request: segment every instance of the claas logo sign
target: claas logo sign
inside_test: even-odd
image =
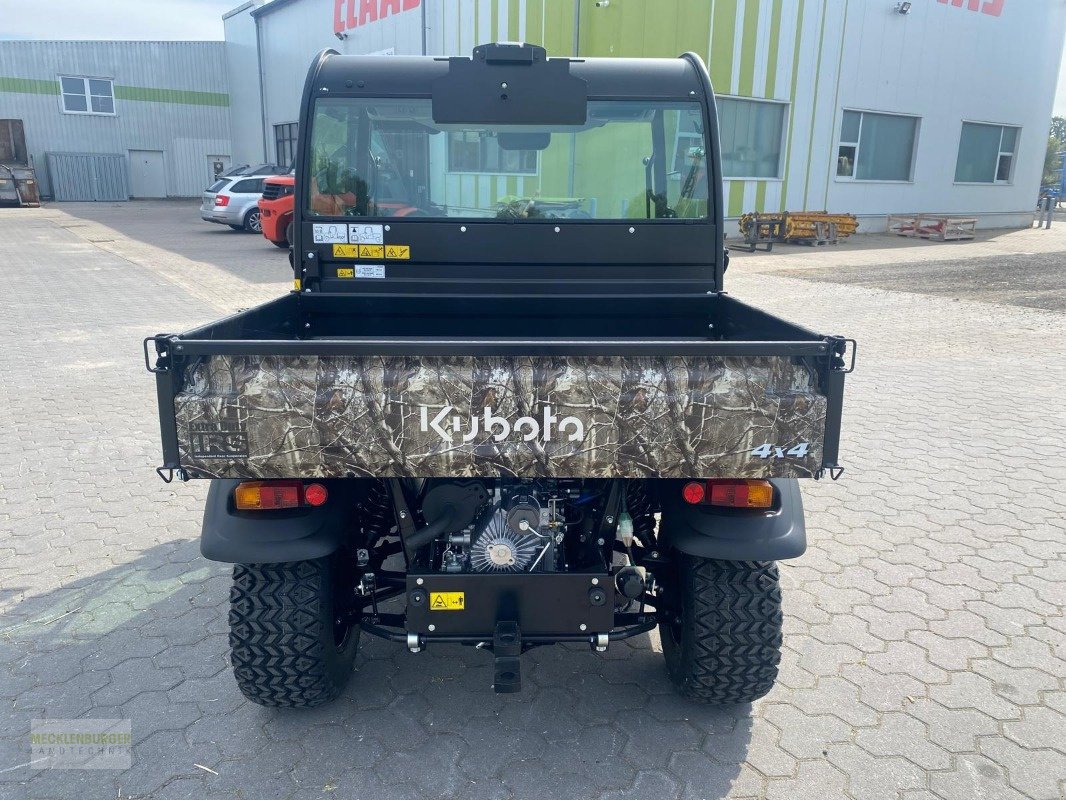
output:
[[[334,33],[337,34],[366,25],[399,13],[416,9],[420,4],[421,0],[334,0]]]
[[[971,11],[978,11],[984,14],[996,17],[1000,16],[1002,12],[1005,0],[938,0],[939,3],[947,5],[949,4],[956,7],[966,7]]]

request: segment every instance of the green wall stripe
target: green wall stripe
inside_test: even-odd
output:
[[[130,86],[116,84],[113,88],[115,100],[122,100],[225,107],[229,105],[229,94],[188,90],[166,89]],[[42,80],[0,76],[0,92],[24,93],[50,95],[60,95],[60,85],[58,81]]]
[[[727,205],[727,216],[733,217],[740,216],[743,212],[743,201],[745,186],[745,181],[731,181],[729,184],[729,197]]]
[[[41,80],[0,76],[0,91],[4,92],[55,95],[60,94],[59,81]]]
[[[740,56],[739,89],[739,95],[753,97],[755,65],[757,53],[757,45],[759,21],[759,10],[760,2],[749,1],[745,4],[742,34],[742,44]]]
[[[135,101],[214,106],[224,107],[229,105],[229,96],[225,93],[219,93],[188,90],[167,89],[114,85],[114,93],[116,99]]]
[[[767,188],[767,181],[761,181],[756,184],[755,208],[753,210],[758,212],[762,212],[766,210],[765,207]]]
[[[713,86],[718,93],[729,93],[731,84],[734,42],[737,11],[735,0],[717,0],[712,11],[712,30],[708,66]]]
[[[799,77],[799,61],[801,49],[805,8],[805,0],[799,0],[799,6],[797,11],[792,69],[792,78],[790,92],[790,123],[785,156],[787,161],[784,173],[785,177],[782,186],[780,209],[782,211],[786,210],[788,191],[792,165],[792,147],[796,118],[795,104]]]
[[[776,75],[778,67],[778,50],[780,46],[780,42],[782,11],[782,0],[773,0],[771,11],[771,17],[768,46],[767,70],[766,81],[764,89],[764,97],[771,98],[776,98]]]

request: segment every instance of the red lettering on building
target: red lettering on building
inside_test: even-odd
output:
[[[968,10],[985,14],[990,16],[999,17],[1002,12],[1005,0],[937,0],[941,4],[949,4],[957,8],[962,8],[965,4]]]
[[[389,16],[412,10],[420,6],[422,0],[334,0],[334,12],[333,17],[334,33],[339,34],[347,30],[351,30],[384,19]]]
[[[342,11],[344,0],[334,0],[334,10],[333,29],[335,34],[343,32],[345,28],[344,21],[342,17]]]
[[[359,21],[359,25],[365,25],[372,22],[376,22],[378,18],[378,0],[361,0],[361,7]]]

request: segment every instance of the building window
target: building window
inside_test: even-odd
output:
[[[534,175],[537,171],[537,150],[506,150],[500,147],[496,136],[486,132],[476,131],[448,132],[448,171],[455,173],[480,173],[496,175]]]
[[[911,116],[844,110],[837,159],[837,177],[842,179],[880,181],[911,181],[919,118]]]
[[[716,100],[717,104],[723,176],[727,178],[781,178],[782,150],[787,104],[777,102],[721,97]]]
[[[276,153],[276,165],[287,171],[293,166],[295,158],[298,134],[298,123],[287,123],[274,125]]]
[[[63,109],[66,113],[115,115],[113,83],[110,79],[66,76],[60,76]]]
[[[963,122],[955,178],[956,183],[1009,183],[1012,178],[1019,131],[1018,127]]]

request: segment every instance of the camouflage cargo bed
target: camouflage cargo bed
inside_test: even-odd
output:
[[[814,477],[836,468],[846,345],[842,338],[818,335],[723,295],[590,298],[292,294],[186,334],[153,336],[154,353],[166,469],[182,477],[235,478],[514,476],[527,477]]]

